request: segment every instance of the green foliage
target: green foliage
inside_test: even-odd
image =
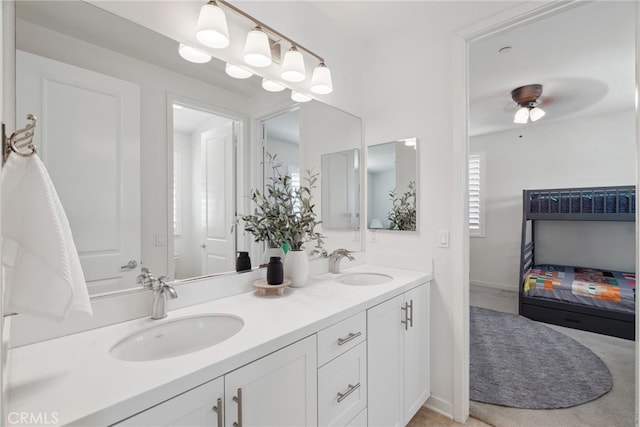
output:
[[[408,190],[399,196],[396,193],[396,189],[390,190],[389,195],[393,203],[393,207],[387,218],[390,223],[389,229],[396,230],[407,230],[416,231],[416,194],[415,181],[409,181]]]
[[[252,234],[256,242],[265,242],[271,247],[281,247],[285,242],[289,242],[292,250],[301,250],[304,243],[313,241],[317,242],[315,251],[322,249],[323,236],[314,228],[322,222],[317,221],[311,194],[312,189],[316,188],[319,175],[307,169],[304,184],[299,187],[293,187],[291,175],[281,173],[282,164],[276,157],[266,153],[267,158],[266,163],[272,168],[272,174],[266,183],[264,193],[257,189],[251,190],[250,197],[255,205],[254,213],[236,218],[234,228],[241,219],[244,223],[244,231]]]

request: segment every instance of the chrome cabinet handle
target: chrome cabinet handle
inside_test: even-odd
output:
[[[349,384],[348,387],[347,391],[344,393],[337,393],[337,402],[340,402],[346,398],[352,393],[360,387],[360,383],[355,384],[357,385],[353,385]]]
[[[362,335],[361,332],[353,333],[350,332],[347,337],[343,338],[338,338],[337,343],[338,341],[338,345],[343,345],[348,342]]]
[[[218,398],[215,407],[214,405],[212,409],[217,415],[217,427],[223,427],[223,406],[222,399]]]
[[[410,300],[410,301],[407,306],[408,306],[408,319],[409,327],[413,327],[413,300]]]
[[[130,260],[127,264],[120,267],[120,269],[133,269],[137,267],[138,265],[137,261],[135,260]]]
[[[237,395],[232,398],[233,401],[237,403],[237,415],[238,419],[237,422],[232,423],[234,427],[242,427],[242,389],[238,387],[237,391]]]
[[[401,307],[401,311],[405,312],[404,313],[404,320],[401,320],[401,324],[403,324],[406,331],[407,329],[408,331],[409,324],[408,305],[405,301],[404,307]]]

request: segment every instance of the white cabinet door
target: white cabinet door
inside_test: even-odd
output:
[[[401,295],[375,306],[367,311],[368,397],[368,421],[370,426],[390,427],[395,426],[402,426],[403,412],[402,404],[403,400],[403,350],[403,327],[400,322],[403,318],[401,309],[404,304],[403,296]]]
[[[411,319],[408,329],[404,330],[404,425],[409,421],[426,401],[430,393],[430,367],[429,332],[430,328],[429,321],[429,285],[421,285],[405,293],[405,303],[410,307],[409,314]]]
[[[425,284],[367,310],[368,378],[368,421],[370,426],[405,426],[428,398],[430,393],[429,324],[429,285]]]
[[[184,393],[121,422],[115,425],[122,427],[158,427],[165,426],[188,427],[223,427],[223,413],[218,414],[218,408],[222,406],[224,388],[222,376]]]
[[[242,427],[259,426],[296,427],[317,425],[317,376],[316,353],[316,336],[313,335],[255,361],[230,373],[225,376],[225,423],[227,427],[233,427],[234,423]]]

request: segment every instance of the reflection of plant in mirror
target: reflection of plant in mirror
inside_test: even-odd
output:
[[[241,220],[245,223],[244,230],[252,234],[256,242],[267,242],[270,247],[280,247],[287,241],[290,245],[292,250],[301,250],[304,243],[312,241],[316,241],[314,252],[322,252],[323,237],[320,233],[315,231],[315,226],[322,222],[316,220],[315,206],[312,202],[311,190],[315,188],[319,174],[307,170],[307,175],[304,179],[307,186],[293,186],[291,175],[280,173],[281,162],[277,160],[277,156],[267,153],[267,163],[272,169],[273,173],[268,179],[264,193],[257,189],[251,190],[250,197],[256,206],[254,213],[236,218],[234,226]]]
[[[396,189],[390,190],[389,195],[393,203],[393,207],[387,218],[390,223],[389,229],[394,230],[407,230],[416,231],[416,196],[415,181],[410,181],[408,185],[408,190],[399,196],[396,193]]]

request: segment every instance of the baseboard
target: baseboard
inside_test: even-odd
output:
[[[430,396],[427,401],[423,406],[433,411],[450,419],[453,419],[453,408],[452,404],[438,397],[434,396]]]
[[[518,292],[518,287],[511,284],[507,284],[490,282],[486,282],[480,281],[470,280],[470,286],[478,286],[482,287],[502,290],[507,291]]]

